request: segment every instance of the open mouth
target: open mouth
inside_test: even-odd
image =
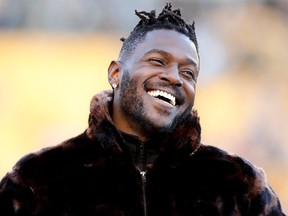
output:
[[[176,104],[176,100],[175,96],[174,96],[169,93],[159,90],[150,90],[152,91],[148,91],[148,94],[167,103],[173,106],[177,105]]]

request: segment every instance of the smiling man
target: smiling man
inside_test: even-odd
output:
[[[157,17],[155,11],[147,12],[136,12],[141,20],[124,42],[118,59],[111,62],[108,69],[108,78],[113,90],[102,91],[93,98],[90,106],[89,125],[85,132],[56,146],[32,153],[22,158],[0,183],[0,216],[21,215],[49,215],[84,216],[88,215],[107,216],[185,216],[189,215],[194,216],[240,215],[247,216],[267,215],[274,216],[283,215],[278,197],[266,181],[264,172],[244,159],[214,147],[201,144],[200,139],[201,129],[197,112],[193,109],[196,83],[199,72],[199,55],[194,23],[190,25],[183,20],[179,9],[173,10],[169,2]]]
[[[126,56],[126,49],[117,62],[113,61],[109,68],[109,82],[120,86],[114,89],[114,94],[112,118],[117,128],[128,133],[138,136],[142,140],[148,139],[152,135],[161,132],[165,132],[169,133],[174,131],[178,125],[180,121],[190,115],[194,102],[196,79],[197,81],[199,63],[197,50],[195,44],[185,35],[174,30],[168,29],[159,29],[148,32],[144,41],[139,44],[133,51],[133,55]]]

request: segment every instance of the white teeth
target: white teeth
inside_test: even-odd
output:
[[[166,98],[169,99],[171,105],[175,106],[176,104],[176,100],[174,96],[166,92],[159,90],[152,90],[154,91],[149,91],[148,94],[154,97],[161,96]]]

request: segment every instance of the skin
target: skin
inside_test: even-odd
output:
[[[112,119],[118,129],[124,132],[137,136],[143,141],[149,138],[153,134],[161,132],[168,132],[175,128],[175,122],[189,114],[194,104],[196,83],[199,71],[199,60],[195,45],[187,36],[172,30],[154,30],[147,33],[144,40],[138,44],[134,51],[123,62],[119,61],[112,61],[108,69],[108,76],[110,84],[116,83],[118,87],[114,89],[114,97],[112,111]],[[148,94],[152,90],[161,90],[176,96],[176,105],[173,106]]]

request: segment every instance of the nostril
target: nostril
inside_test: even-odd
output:
[[[180,82],[175,84],[175,86],[180,87],[184,84],[183,83],[181,80]]]
[[[160,75],[160,79],[165,81],[170,82],[168,78],[164,76]]]

